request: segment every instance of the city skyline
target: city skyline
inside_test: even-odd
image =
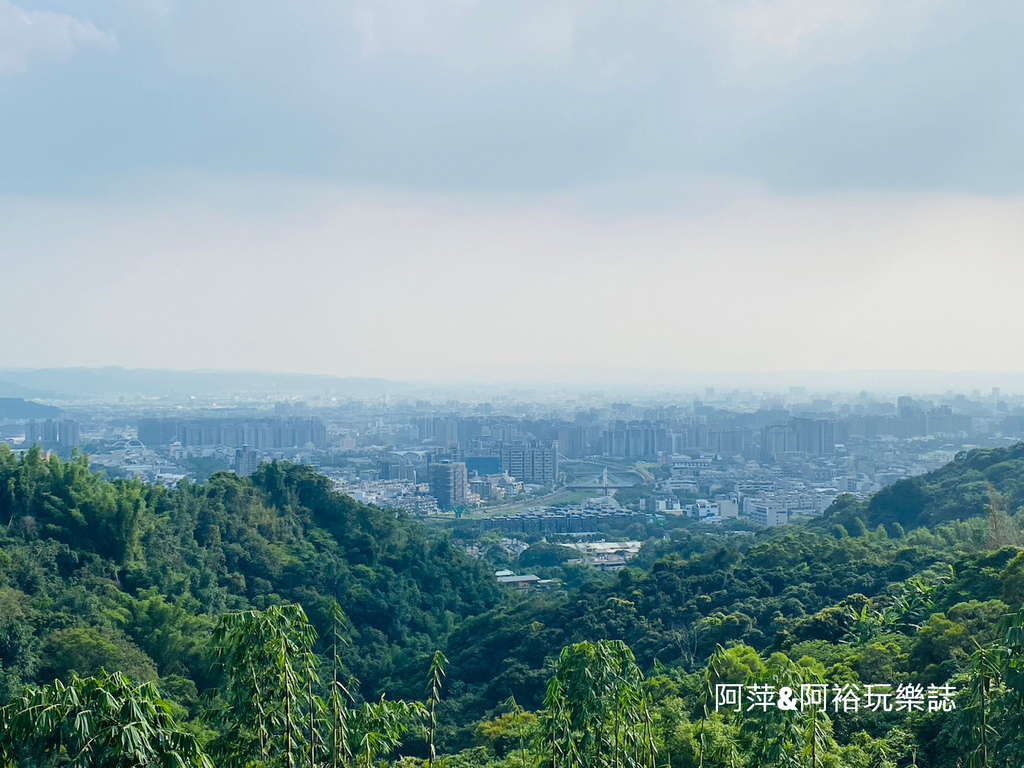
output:
[[[798,391],[808,394],[841,394],[850,398],[866,391],[877,396],[932,395],[1000,392],[1003,397],[1024,395],[1024,372],[1005,371],[921,370],[759,371],[698,371],[659,369],[564,368],[547,374],[546,378],[499,381],[473,377],[425,379],[334,376],[281,370],[155,369],[110,366],[97,368],[81,367],[0,369],[0,397],[24,397],[45,400],[105,399],[114,396],[169,398],[194,395],[272,395],[292,397],[304,394],[349,397],[468,396],[472,399],[521,394],[529,397],[542,392],[586,393],[634,396],[701,396],[709,392],[719,395],[738,393],[790,395]]]
[[[618,395],[564,391],[532,399],[529,393],[493,392],[495,400],[462,399],[412,388],[335,396],[329,391],[303,393],[279,387],[309,384],[310,378],[268,379],[272,389],[252,388],[238,374],[228,380],[243,388],[223,395],[123,391],[48,398],[54,405],[0,397],[0,440],[18,453],[37,449],[65,457],[85,453],[90,466],[116,476],[134,477],[172,487],[187,478],[203,482],[226,470],[247,478],[268,461],[311,466],[340,491],[361,502],[396,508],[425,519],[440,515],[489,519],[493,529],[511,533],[578,533],[593,525],[630,524],[664,513],[714,525],[739,521],[769,527],[820,516],[844,493],[863,498],[893,484],[937,468],[972,448],[993,449],[1016,443],[1024,432],[1024,397],[996,389],[937,396],[820,393],[794,385],[783,395],[706,388],[698,395]]]

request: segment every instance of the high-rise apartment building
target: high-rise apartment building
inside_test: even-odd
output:
[[[603,432],[603,454],[610,457],[638,459],[642,458],[653,459],[664,453],[673,451],[672,436],[664,426],[647,420],[626,422],[617,421]]]
[[[780,458],[786,453],[796,450],[797,436],[789,426],[784,424],[777,424],[764,427],[762,431],[761,454],[762,461],[769,462],[775,461]]]
[[[817,430],[817,452],[822,455],[830,455],[835,454],[836,450],[837,436],[837,421],[829,419],[816,420]]]
[[[79,432],[79,426],[77,421],[69,419],[63,419],[58,422],[58,438],[59,444],[62,450],[69,451],[79,446],[80,441]]]
[[[557,479],[558,467],[558,443],[546,447],[539,443],[502,445],[499,451],[501,471],[525,483],[546,485],[554,483]]]
[[[38,421],[34,419],[30,419],[25,426],[25,446],[38,444],[47,449],[59,446],[60,422],[53,419],[49,419]]]
[[[139,440],[146,446],[156,446],[169,445],[177,439],[178,429],[178,418],[141,418],[139,421],[137,435]]]
[[[576,459],[584,457],[590,453],[590,428],[582,425],[568,425],[559,428],[557,432],[559,452],[568,459]]]
[[[41,421],[30,419],[25,423],[25,439],[24,443],[26,447],[37,444],[47,450],[59,449],[63,453],[67,454],[80,445],[78,421],[68,419],[62,419],[58,420],[48,419]]]
[[[465,462],[445,462],[430,465],[430,493],[438,501],[438,506],[443,510],[450,510],[465,505],[468,487],[468,477]]]
[[[248,446],[244,446],[236,450],[234,471],[238,476],[247,477],[255,473],[260,463],[260,459],[259,454]]]

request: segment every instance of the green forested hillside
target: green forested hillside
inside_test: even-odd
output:
[[[851,496],[841,500],[832,511],[831,521],[847,524],[858,516],[871,528],[883,523],[892,532],[897,525],[906,530],[984,515],[989,504],[991,491],[995,491],[1011,511],[1024,506],[1024,442],[1005,448],[972,450],[958,454],[954,461],[935,471],[899,482],[875,494],[865,503],[853,502]]]
[[[868,598],[889,596],[891,586],[930,569],[943,575],[936,565],[957,562],[959,547],[977,537],[977,530],[955,529],[940,537],[923,531],[904,541],[893,541],[881,534],[841,539],[800,529],[756,541],[724,542],[711,552],[688,558],[672,553],[658,560],[648,571],[622,570],[604,587],[508,604],[464,623],[452,636],[449,648],[453,674],[465,680],[485,705],[496,703],[511,690],[521,701],[535,701],[543,692],[535,684],[544,675],[544,660],[569,643],[596,637],[627,641],[647,669],[657,661],[691,671],[700,668],[718,644],[743,643],[759,650],[775,649],[811,633],[808,628],[815,614],[852,598],[858,606]]]
[[[266,464],[250,479],[226,474],[171,490],[92,476],[83,458],[67,462],[0,449],[0,706],[0,765],[61,765],[61,756],[98,743],[118,754],[118,711],[136,710],[157,751],[198,766],[210,753],[221,766],[371,766],[407,755],[405,768],[422,759],[452,768],[600,768],[822,766],[943,768],[1024,765],[1024,631],[1024,550],[1015,512],[1024,475],[1020,448],[968,453],[938,472],[896,485],[864,504],[845,497],[821,521],[748,535],[691,530],[647,544],[637,567],[604,577],[584,577],[565,565],[568,588],[547,593],[499,593],[486,564],[419,524],[341,496],[308,467]],[[950,711],[715,712],[717,683],[774,686],[828,685],[833,692],[867,685],[955,687]],[[59,712],[76,723],[84,706],[108,714],[88,722],[95,735],[54,731],[33,712]],[[155,752],[139,751],[137,761],[102,762],[91,747],[86,765],[146,765]]]
[[[335,601],[350,619],[351,631],[344,658],[369,694],[390,686],[401,688],[407,669],[425,670],[425,659],[462,619],[495,606],[498,594],[489,573],[443,539],[430,539],[422,526],[332,492],[327,480],[306,467],[266,464],[249,480],[222,472],[202,486],[186,484],[174,491],[130,481],[108,482],[90,473],[84,458],[65,462],[29,451],[21,458],[0,446],[0,659],[3,693],[22,682],[118,669],[137,679],[174,676],[193,681],[199,689],[213,683],[206,654],[214,619],[225,611],[295,602],[304,606],[317,630],[325,633]]]

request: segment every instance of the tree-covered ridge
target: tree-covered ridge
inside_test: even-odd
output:
[[[418,523],[339,495],[311,469],[284,464],[264,465],[251,479],[225,474],[172,490],[92,475],[83,458],[67,462],[0,449],[0,704],[8,701],[0,743],[15,765],[36,764],[31,753],[12,751],[13,727],[61,759],[71,744],[114,744],[117,710],[139,711],[139,727],[174,765],[213,755],[215,764],[374,766],[396,761],[409,768],[549,768],[823,766],[953,768],[969,765],[1017,767],[1024,668],[1019,612],[1024,602],[1024,556],[1008,472],[985,483],[987,515],[930,527],[869,525],[860,504],[839,503],[825,522],[747,534],[720,535],[700,527],[647,543],[637,566],[605,578],[565,565],[566,590],[499,595],[487,568]],[[956,712],[832,713],[822,717],[716,712],[710,695],[715,684],[958,686]],[[74,743],[81,733],[34,732],[26,708],[52,705],[77,717],[78,700],[105,705],[102,736]],[[144,744],[137,762],[84,758],[82,765],[134,765],[156,760]],[[933,502],[942,506],[941,482],[931,477]]]
[[[926,474],[902,480],[876,493],[866,502],[857,502],[851,497],[841,497],[826,515],[823,523],[851,525],[857,517],[872,529],[881,523],[894,532],[897,526],[905,530],[986,515],[993,489],[1011,511],[1024,506],[1024,442],[1004,448],[978,449],[959,453],[952,462]]]
[[[643,669],[659,663],[690,672],[701,669],[717,645],[742,644],[763,652],[788,649],[805,642],[842,643],[854,629],[856,611],[897,611],[899,605],[917,600],[917,589],[928,593],[927,612],[916,606],[918,621],[963,603],[1007,600],[1016,609],[1023,598],[1016,583],[1022,566],[1013,549],[987,553],[985,521],[943,527],[934,532],[921,529],[901,539],[890,538],[883,528],[857,536],[825,534],[801,527],[771,533],[756,541],[731,540],[697,556],[666,555],[645,571],[625,570],[603,586],[504,605],[462,624],[449,640],[452,679],[465,683],[464,703],[473,714],[480,714],[512,692],[523,704],[537,705],[546,661],[564,645],[597,637],[624,641],[634,649]],[[995,613],[1007,608],[999,601]]]
[[[103,666],[128,672],[133,679],[178,676],[201,689],[212,683],[206,652],[213,620],[225,611],[287,603],[303,604],[317,630],[323,634],[337,603],[350,618],[351,634],[345,660],[369,693],[384,688],[410,664],[418,668],[460,620],[494,606],[498,593],[488,572],[443,538],[430,538],[424,528],[392,513],[359,504],[331,489],[329,481],[305,466],[265,464],[251,479],[220,473],[205,485],[185,484],[174,490],[123,480],[108,481],[89,472],[86,460],[45,459],[36,449],[19,456],[0,445],[0,660],[5,690],[21,682],[52,679],[69,673],[94,674]]]

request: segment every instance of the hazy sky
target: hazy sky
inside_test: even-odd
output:
[[[745,371],[879,369],[1024,370],[1024,333],[1019,286],[1024,285],[1024,44],[1024,4],[1016,0],[679,0],[668,2],[529,0],[288,0],[0,0],[0,368],[75,365],[266,369],[414,379],[563,379],[601,368]]]

